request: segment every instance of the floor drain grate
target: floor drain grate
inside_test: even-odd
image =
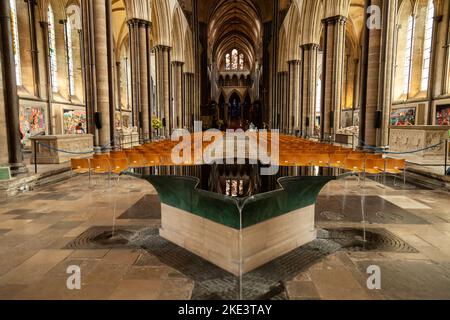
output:
[[[239,278],[225,271],[203,259],[159,236],[158,227],[120,227],[114,231],[114,237],[111,227],[91,227],[65,247],[69,249],[140,248],[145,250],[154,256],[161,262],[177,270],[194,281],[194,289],[192,293],[192,300],[234,300],[239,298]],[[243,276],[242,281],[242,291],[244,299],[257,300],[279,300],[287,299],[284,283],[292,279],[300,273],[328,255],[338,250],[342,247],[334,241],[324,239],[320,239],[296,249],[281,257]]]
[[[350,251],[368,251],[391,252],[418,253],[418,251],[400,238],[383,228],[369,228],[365,230],[360,228],[338,228],[334,229],[327,229],[319,230],[318,237],[322,239],[332,240],[342,246],[343,249]]]

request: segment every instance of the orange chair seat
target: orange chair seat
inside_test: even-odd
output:
[[[72,169],[73,172],[79,174],[84,174],[90,172],[90,169],[86,168],[79,167],[79,168]]]
[[[394,168],[390,168],[385,170],[387,171],[385,172],[392,174],[399,174],[403,173],[403,170],[398,169]]]
[[[372,174],[378,174],[382,172],[382,171],[377,168],[369,168],[371,169],[366,168],[365,171],[366,172]]]

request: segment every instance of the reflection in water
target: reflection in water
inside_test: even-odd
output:
[[[280,177],[301,176],[335,176],[342,173],[340,169],[332,168],[306,167],[280,167],[278,173],[272,176],[265,176],[260,174],[263,164],[250,164],[247,159],[244,164],[229,164],[227,163],[221,164],[190,166],[164,166],[139,169],[135,169],[136,173],[150,175],[167,175],[190,176],[198,178],[199,182],[198,188],[204,190],[226,195],[232,197],[243,198],[257,194],[276,190],[281,188],[277,181]]]

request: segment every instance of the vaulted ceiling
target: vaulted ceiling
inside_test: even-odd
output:
[[[260,59],[262,42],[262,16],[261,9],[256,1],[248,0],[217,0],[210,11],[208,28],[209,42],[209,50],[210,58],[215,61],[219,67],[224,60],[225,55],[235,49],[244,54],[249,67],[251,70],[255,61]]]

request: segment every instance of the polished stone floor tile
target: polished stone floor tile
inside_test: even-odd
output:
[[[26,193],[2,202],[0,209],[0,299],[196,299],[206,295],[211,298],[218,297],[214,292],[236,298],[238,293],[238,281],[213,266],[208,266],[198,258],[157,239],[159,247],[126,247],[105,245],[98,248],[68,248],[86,232],[98,228],[147,228],[157,231],[161,220],[155,189],[147,182],[127,177],[109,186],[106,180],[98,178],[97,185],[89,186],[86,176],[76,178]],[[381,228],[394,235],[414,248],[418,252],[365,251],[355,248],[341,248],[336,243],[323,255],[309,248],[300,255],[287,255],[270,266],[244,278],[247,292],[261,289],[262,280],[256,285],[258,277],[284,273],[281,288],[285,295],[274,293],[277,298],[307,299],[450,299],[450,196],[442,190],[410,190],[389,186],[385,188],[367,178],[364,188],[360,187],[355,178],[329,183],[320,194],[316,212],[316,227],[328,229],[351,228]],[[367,285],[367,267],[373,265],[381,267],[382,290],[368,290]],[[69,276],[66,269],[71,266],[78,266],[81,271],[81,290],[68,290],[66,282]],[[180,266],[179,261],[190,261],[190,266]],[[176,254],[182,254],[184,259],[177,259]],[[366,221],[364,225],[362,212]]]

